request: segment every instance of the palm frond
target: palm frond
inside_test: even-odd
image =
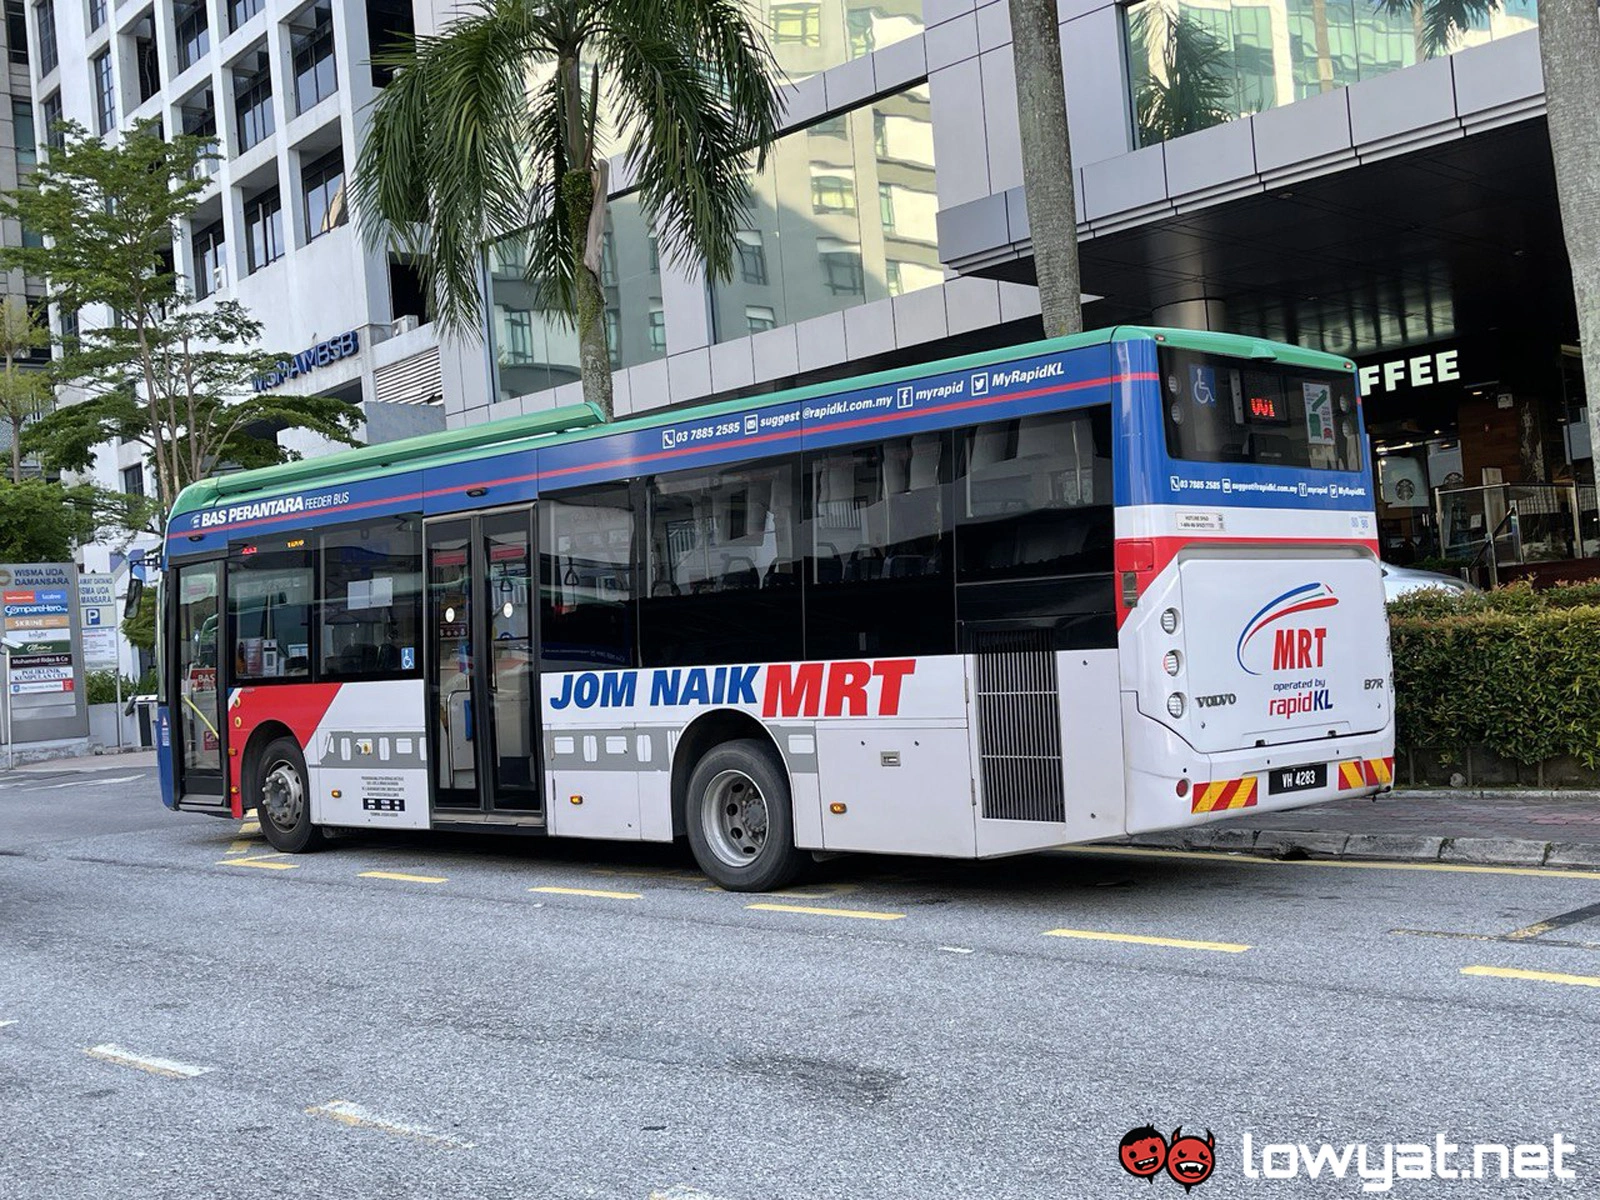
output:
[[[494,234],[517,229],[527,212],[523,137],[528,106],[526,76],[529,60],[542,53],[545,27],[537,0],[487,0],[468,10],[442,36],[418,38],[384,53],[382,65],[395,69],[394,78],[372,104],[370,128],[352,179],[363,234],[374,244],[387,242],[416,255],[441,323],[456,333],[476,333],[481,309],[480,270],[483,243]]]

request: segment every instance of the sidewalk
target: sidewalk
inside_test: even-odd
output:
[[[17,764],[13,769],[18,774],[44,774],[89,773],[155,767],[155,750],[131,750],[120,753],[113,752],[97,755],[51,759]],[[0,766],[5,761],[0,757]]]
[[[1243,852],[1266,856],[1394,860],[1493,865],[1600,868],[1600,793],[1571,791],[1493,791],[1440,789],[1399,791],[1373,799],[1335,801],[1294,811],[1246,815],[1186,830],[1134,836],[1133,845]]]

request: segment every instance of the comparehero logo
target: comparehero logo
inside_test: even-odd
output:
[[[1193,1134],[1183,1134],[1181,1126],[1174,1130],[1169,1141],[1152,1124],[1133,1128],[1124,1135],[1119,1146],[1118,1157],[1120,1165],[1130,1175],[1150,1181],[1163,1172],[1185,1188],[1186,1193],[1211,1177],[1215,1167],[1215,1139],[1209,1128],[1203,1139]]]
[[[1275,672],[1321,668],[1325,663],[1327,627],[1310,614],[1339,605],[1339,600],[1325,583],[1309,583],[1290,589],[1264,606],[1245,623],[1236,645],[1236,658],[1241,668],[1251,675],[1263,675],[1266,669]],[[1270,659],[1265,656],[1265,647],[1271,645]]]

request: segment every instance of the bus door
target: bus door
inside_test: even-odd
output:
[[[542,814],[538,745],[534,625],[535,587],[531,508],[522,508],[428,522],[426,533],[430,646],[427,655],[431,759],[434,764],[434,806],[445,813],[465,815],[499,812],[525,816]]]
[[[228,806],[224,772],[226,727],[219,691],[224,682],[219,675],[223,614],[222,598],[223,564],[222,560],[181,565],[172,571],[171,645],[174,676],[170,680],[173,761],[176,775],[175,791],[180,809],[225,810]]]

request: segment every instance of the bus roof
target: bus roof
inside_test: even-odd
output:
[[[1332,370],[1353,370],[1351,360],[1285,343],[1219,332],[1124,325],[1061,338],[1036,341],[770,393],[760,393],[692,407],[655,410],[645,415],[604,424],[597,410],[586,403],[429,434],[201,480],[186,487],[175,500],[169,518],[213,506],[218,500],[266,496],[294,489],[314,480],[331,483],[372,477],[468,460],[491,447],[497,454],[533,445],[552,445],[790,401],[799,401],[865,386],[875,386],[949,370],[960,370],[1040,354],[1119,342],[1153,339],[1172,346],[1231,357],[1268,359],[1292,365]]]

